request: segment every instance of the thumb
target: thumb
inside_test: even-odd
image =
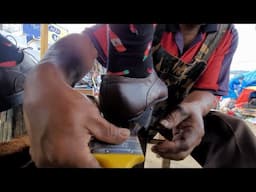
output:
[[[161,121],[160,119],[160,124],[166,128],[171,129],[174,127],[176,127],[181,122],[187,118],[188,118],[189,114],[186,111],[182,106],[183,105],[177,105],[177,107],[172,111],[164,118]]]
[[[99,119],[98,117],[94,127],[90,127],[89,129],[94,136],[99,140],[104,141],[108,143],[115,144],[119,144],[125,141],[130,135],[130,131],[127,129],[118,127],[104,119],[103,117],[99,116]]]

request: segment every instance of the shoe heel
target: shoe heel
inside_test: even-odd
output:
[[[132,136],[133,135],[137,135],[141,128],[147,129],[148,128],[150,124],[153,111],[153,107],[152,106],[148,106],[144,112],[138,116],[133,118],[129,120],[128,121],[128,127],[131,131]]]

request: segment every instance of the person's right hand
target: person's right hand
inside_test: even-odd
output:
[[[123,142],[128,138],[130,133],[128,129],[123,128],[119,128],[105,120],[101,115],[95,104],[88,98],[74,90],[62,81],[59,80],[57,72],[53,70],[45,69],[40,71],[46,70],[47,77],[44,77],[44,81],[35,81],[36,77],[40,79],[40,73],[35,72],[27,78],[25,85],[24,106],[23,105],[26,128],[27,128],[30,140],[30,154],[37,167],[89,167],[93,168],[100,167],[100,165],[91,153],[88,144],[90,141],[91,136],[93,136],[100,140],[110,143],[117,144]]]

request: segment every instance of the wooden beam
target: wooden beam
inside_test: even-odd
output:
[[[48,24],[41,24],[40,27],[40,55],[41,59],[43,57],[45,53],[48,48]]]

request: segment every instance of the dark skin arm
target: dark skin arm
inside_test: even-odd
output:
[[[160,155],[161,157],[176,160],[181,160],[188,156],[193,150],[196,146],[200,144],[201,140],[204,135],[204,130],[203,117],[214,107],[213,105],[215,102],[216,97],[211,93],[207,91],[193,91],[186,97],[180,105],[180,108],[169,113],[166,118],[162,119],[160,123],[165,127],[172,130],[173,134],[173,139],[170,141],[166,140],[152,147],[152,151]]]
[[[119,128],[102,118],[97,107],[85,96],[72,89],[72,86],[86,74],[91,68],[97,55],[97,52],[90,40],[86,35],[78,34],[73,34],[63,38],[58,41],[49,49],[40,63],[29,75],[26,79],[25,86],[24,104],[23,106],[26,128],[27,128],[31,144],[30,151],[31,156],[37,167],[101,167],[91,153],[88,146],[91,136],[93,136],[100,140],[112,143],[120,143],[127,139],[130,133],[128,129]]]
[[[172,112],[162,121],[162,125],[169,129],[172,129],[174,136],[173,141],[166,141],[154,147],[153,146],[153,151],[157,153],[161,156],[167,158],[177,160],[183,159],[192,152],[195,147],[200,143],[203,136],[204,132],[203,116],[207,114],[210,110],[210,109],[215,107],[214,104],[216,104],[216,97],[212,93],[205,90],[203,91],[194,91],[186,97],[182,103],[180,104],[181,108],[177,110]],[[226,75],[228,72],[230,65],[238,44],[238,36],[237,32],[234,27],[232,30],[232,36],[233,36],[230,47],[223,46],[222,48],[216,50],[216,55],[223,57],[224,59],[222,62],[223,66],[225,65],[227,68]],[[179,24],[180,32],[182,33],[184,45],[184,50],[186,50],[194,39],[198,33],[200,28],[199,25],[201,24]],[[227,75],[226,77],[222,76],[226,73],[219,74],[219,80],[223,80],[219,83],[225,86]],[[213,65],[218,64],[218,60],[213,59],[212,61]]]

